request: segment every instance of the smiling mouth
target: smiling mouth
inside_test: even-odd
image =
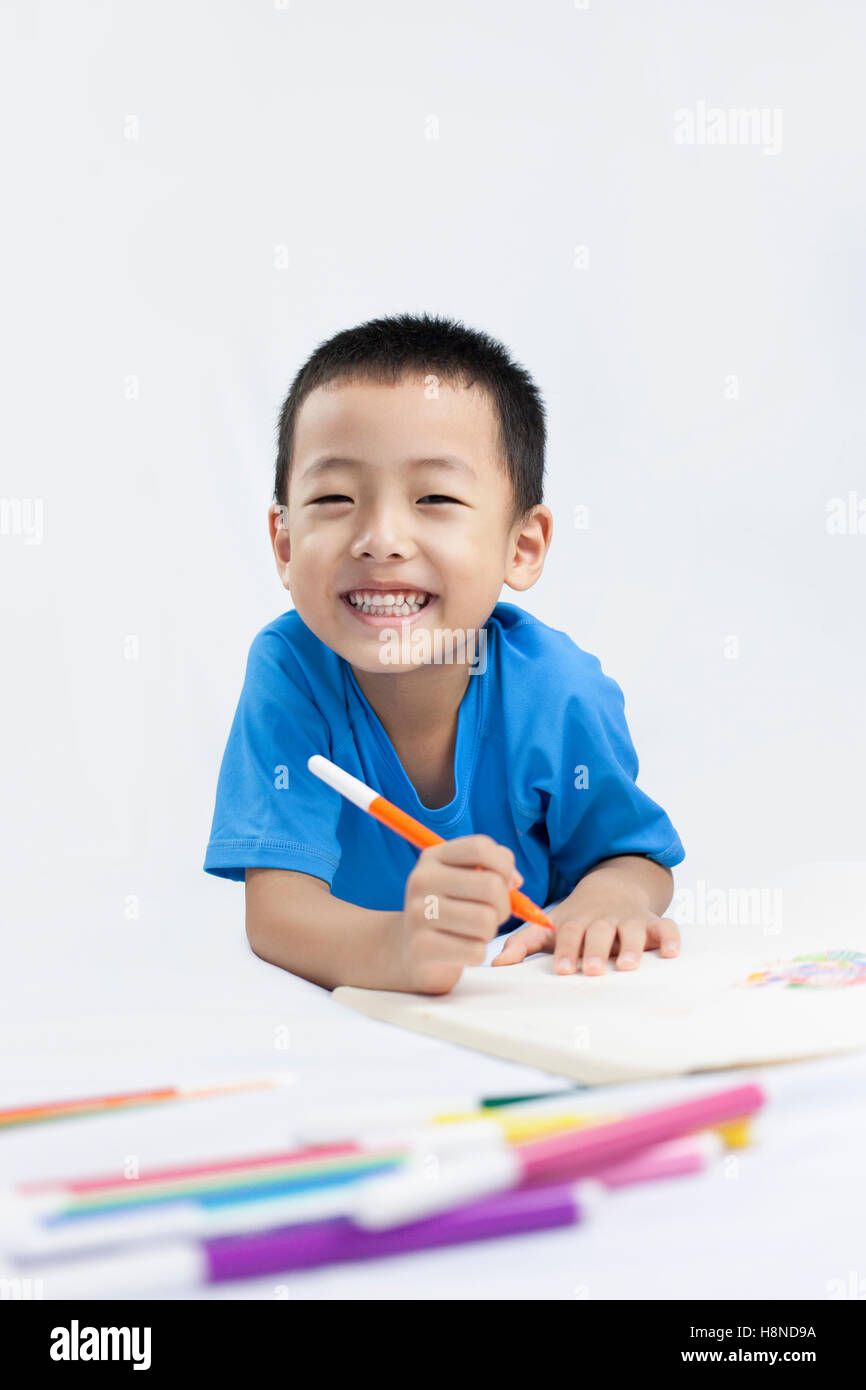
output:
[[[347,591],[341,595],[341,599],[360,616],[380,618],[409,618],[426,608],[437,596],[421,590],[396,588],[385,591],[359,589]]]

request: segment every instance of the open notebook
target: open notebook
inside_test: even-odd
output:
[[[592,1085],[810,1057],[866,1046],[866,926],[849,922],[843,931],[789,931],[772,937],[756,927],[692,927],[685,933],[682,956],[670,961],[648,953],[636,971],[619,973],[611,964],[603,977],[556,976],[549,953],[514,966],[468,968],[448,995],[430,996],[342,987],[333,991],[335,1000],[372,1017]]]

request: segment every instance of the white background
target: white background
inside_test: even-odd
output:
[[[112,1052],[111,1018],[145,1005],[169,1021],[188,1009],[257,1008],[256,971],[237,1000],[232,983],[242,943],[242,889],[201,873],[219,763],[253,634],[290,604],[277,580],[266,536],[277,412],[293,375],[315,346],[336,331],[387,312],[449,313],[500,338],[535,377],[549,406],[548,500],[555,536],[543,580],[525,596],[502,592],[595,653],[623,688],[645,788],[668,809],[688,851],[679,884],[772,889],[783,872],[809,861],[863,861],[864,534],[827,534],[830,499],[866,496],[863,410],[866,201],[863,151],[866,12],[858,3],[680,2],[402,3],[65,3],[26,0],[2,6],[4,171],[2,498],[41,504],[44,534],[34,545],[10,523],[1,536],[3,728],[0,834],[5,951],[0,998],[18,1041],[6,1090],[20,1096],[64,1080],[64,1053],[50,1019],[95,1021],[94,1084],[124,1070]],[[674,112],[697,105],[782,111],[782,149],[678,145]],[[44,1020],[44,1057],[19,1044]],[[185,1040],[168,1079],[180,1080],[189,1057]],[[589,507],[589,529],[574,528],[575,507]]]

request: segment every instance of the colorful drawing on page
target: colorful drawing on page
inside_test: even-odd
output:
[[[825,951],[795,957],[791,961],[775,963],[749,976],[742,984],[749,986],[759,986],[779,984],[789,988],[813,987],[834,988],[866,982],[866,953],[854,951]]]

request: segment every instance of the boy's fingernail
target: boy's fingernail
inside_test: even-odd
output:
[[[671,956],[677,954],[679,949],[677,943],[670,941],[666,941],[662,947],[662,955]]]
[[[594,973],[604,968],[604,963],[600,957],[589,957],[584,959],[584,973]]]
[[[512,876],[510,887],[515,890],[523,881],[523,876],[517,871],[515,871]]]
[[[562,957],[557,959],[556,964],[556,969],[557,973],[574,973],[575,965],[568,957]]]
[[[620,953],[619,960],[621,965],[629,966],[636,964],[638,958],[636,954],[631,952]]]

